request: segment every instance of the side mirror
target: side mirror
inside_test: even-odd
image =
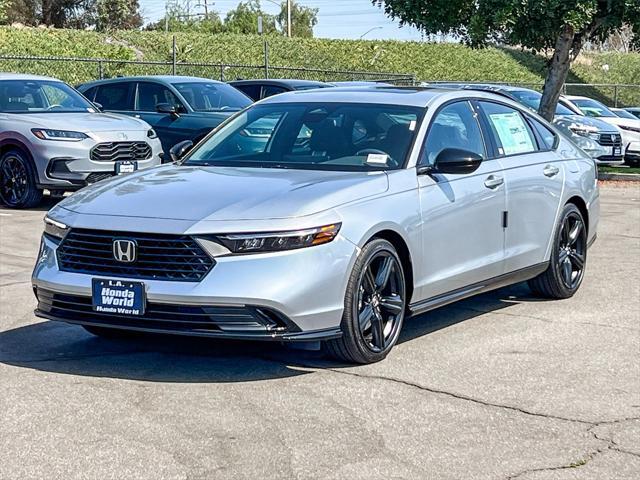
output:
[[[446,148],[441,151],[436,158],[433,166],[420,169],[418,173],[432,173],[455,174],[467,174],[472,173],[478,169],[483,159],[482,156],[470,151],[454,148]]]
[[[175,117],[179,117],[178,112],[175,106],[168,103],[160,103],[156,105],[156,110],[158,113],[169,114]]]
[[[171,161],[175,162],[181,159],[193,146],[193,142],[190,140],[184,140],[171,147],[170,152]]]

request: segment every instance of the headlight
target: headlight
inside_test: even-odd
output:
[[[618,127],[624,130],[640,133],[640,128],[628,126],[618,125]]]
[[[44,231],[45,234],[60,240],[64,238],[70,227],[60,222],[45,216],[44,221],[45,226]]]
[[[72,141],[80,141],[90,137],[84,133],[75,131],[60,130],[48,129],[31,129],[32,133],[37,137],[42,140]]]
[[[243,234],[234,234],[217,236],[218,240],[233,253],[252,253],[281,251],[301,248],[324,244],[332,241],[337,235],[340,229],[341,224],[337,223],[320,227],[286,232],[261,233]]]
[[[574,126],[569,127],[572,132],[578,135],[585,137],[590,138],[596,141],[600,140],[600,135],[597,130],[590,129],[580,126]]]
[[[154,129],[149,129],[147,132],[147,137],[151,139],[155,139],[158,138],[157,134]]]

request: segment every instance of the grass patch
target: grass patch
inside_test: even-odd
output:
[[[640,174],[640,167],[627,167],[605,166],[598,166],[598,171],[602,173],[630,174]]]

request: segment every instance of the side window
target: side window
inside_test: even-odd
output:
[[[94,100],[102,105],[105,110],[132,110],[133,106],[131,100],[130,89],[131,83],[117,83],[102,85],[98,86]]]
[[[244,85],[238,85],[233,87],[241,91],[246,95],[250,97],[252,100],[256,101],[260,100],[261,85],[248,84]]]
[[[480,101],[480,104],[487,118],[492,133],[495,139],[499,155],[511,155],[529,153],[534,152],[538,150],[534,134],[521,113],[510,107],[497,103]]]
[[[169,88],[161,84],[149,82],[138,82],[138,88],[136,106],[136,111],[151,112],[156,112],[156,106],[159,104],[166,103],[174,106],[180,111],[184,111],[184,110],[181,104]]]
[[[83,93],[81,92],[87,99],[93,102],[94,100],[95,102],[95,95],[98,89],[98,87],[91,87]]]
[[[553,149],[556,142],[556,134],[549,128],[545,125],[539,121],[531,117],[528,117],[530,123],[533,127],[537,134],[541,142],[540,148],[549,150]]]
[[[277,86],[271,85],[267,85],[263,87],[262,96],[262,98],[264,98],[286,92],[287,91],[285,88]]]
[[[421,164],[433,165],[438,154],[446,148],[455,148],[473,152],[486,158],[485,149],[480,128],[475,114],[468,101],[461,101],[448,105],[440,110],[432,121],[425,144],[425,148]]]
[[[547,149],[549,150],[553,149],[556,140],[556,136],[554,132],[546,126],[537,120],[529,116],[529,120],[531,124],[536,131],[542,142],[541,148]]]

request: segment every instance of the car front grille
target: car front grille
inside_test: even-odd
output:
[[[246,333],[264,335],[287,331],[300,331],[297,326],[277,312],[260,307],[248,306],[218,306],[182,305],[148,302],[144,314],[137,316],[128,316],[93,311],[91,297],[53,292],[42,288],[37,288],[38,310],[57,319],[81,324],[104,325],[115,327],[162,331],[178,333]]]
[[[145,160],[150,158],[152,154],[152,150],[149,144],[143,141],[135,142],[127,141],[129,142],[114,142],[100,143],[94,146],[90,152],[90,159],[96,161],[141,160]]]
[[[620,134],[609,134],[601,133],[599,139],[599,144],[603,146],[622,146],[622,138]]]
[[[206,253],[194,239],[188,236],[146,233],[120,232],[80,229],[72,229],[67,234],[57,249],[58,264],[62,271],[98,275],[156,280],[189,281],[195,282],[202,280],[215,264],[214,260]],[[133,240],[137,245],[137,260],[132,263],[121,263],[114,258],[113,243],[115,239]]]
[[[95,172],[90,174],[89,174],[86,179],[86,183],[89,184],[96,183],[96,182],[110,178],[116,174],[112,172]]]

